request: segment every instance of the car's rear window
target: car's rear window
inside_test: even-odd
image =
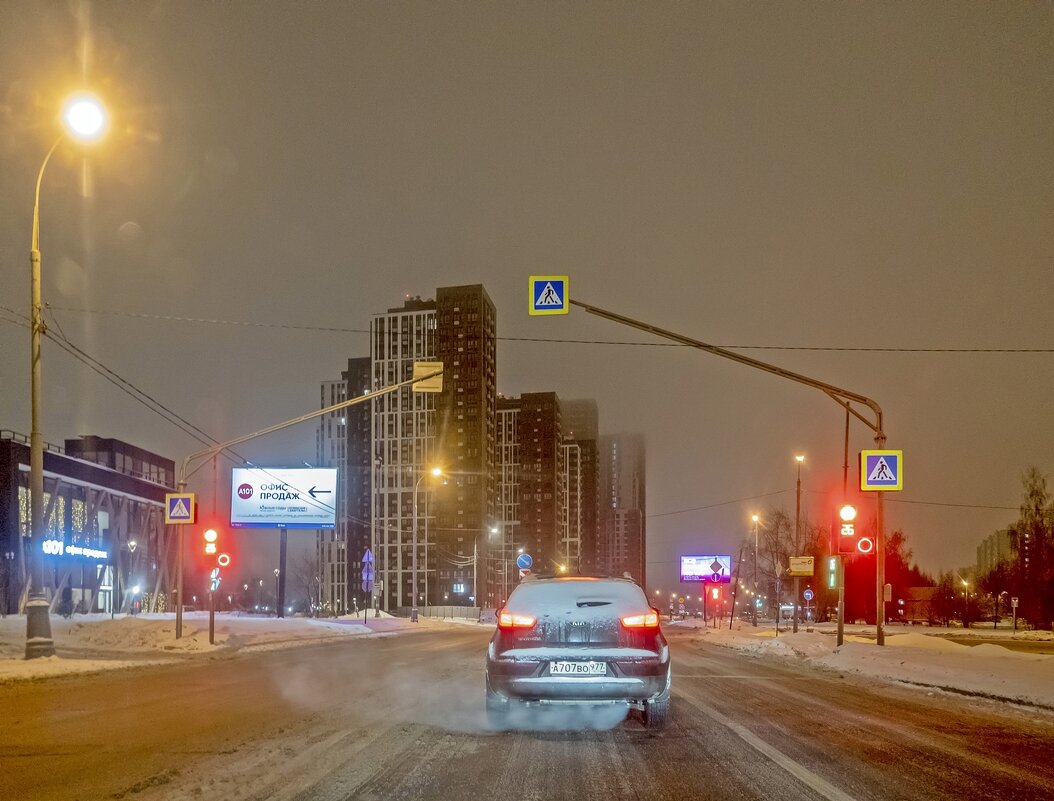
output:
[[[585,616],[591,611],[602,617],[644,612],[649,608],[647,598],[637,585],[623,581],[576,579],[569,578],[550,581],[526,582],[520,584],[512,593],[506,605],[507,611],[528,613],[538,616],[563,613],[571,610]]]

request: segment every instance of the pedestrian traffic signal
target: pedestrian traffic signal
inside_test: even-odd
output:
[[[203,532],[204,548],[204,552],[206,556],[216,555],[218,548],[218,534],[215,529],[209,528]]]
[[[837,552],[841,554],[853,554],[857,553],[868,554],[873,552],[875,547],[874,538],[870,535],[864,534],[857,520],[858,513],[854,504],[842,504],[839,510],[835,525],[837,544]]]

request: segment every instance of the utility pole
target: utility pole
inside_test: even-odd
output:
[[[804,455],[797,455],[795,458],[797,462],[796,503],[795,526],[795,547],[800,549],[801,545],[800,529],[801,517],[800,504],[801,506],[801,465],[805,459]],[[796,574],[794,577],[794,599],[792,632],[797,633],[798,627],[800,579]]]

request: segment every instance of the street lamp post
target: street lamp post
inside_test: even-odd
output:
[[[45,157],[38,173],[34,199],[30,260],[31,264],[31,422],[30,449],[30,563],[27,605],[27,635],[25,653],[27,659],[55,655],[49,616],[49,605],[44,588],[44,573],[42,545],[45,525],[43,518],[43,437],[40,424],[42,397],[41,338],[45,330],[42,314],[41,287],[41,256],[39,246],[39,198],[43,175],[50,158],[68,134],[84,142],[94,141],[105,132],[107,116],[97,99],[81,94],[67,102],[62,118],[67,131],[57,139]]]
[[[757,627],[757,604],[756,600],[758,592],[758,553],[759,541],[758,534],[759,516],[754,513],[751,517],[754,526],[755,544],[753,556],[753,581],[752,612],[752,626]]]
[[[796,455],[797,467],[796,496],[795,535],[795,548],[801,548],[800,530],[801,516],[800,510],[801,490],[801,466],[805,459],[805,455]],[[794,576],[794,595],[793,618],[792,629],[793,633],[797,633],[798,628],[800,580],[799,576]]]
[[[418,490],[421,482],[428,474],[437,477],[442,475],[442,468],[434,467],[429,471],[421,475],[414,485],[412,519],[412,579],[411,602],[411,622],[418,622],[417,562],[418,507]]]

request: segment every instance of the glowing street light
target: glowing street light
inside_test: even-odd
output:
[[[105,134],[108,123],[107,115],[105,109],[99,100],[93,95],[85,93],[72,95],[65,103],[62,117],[66,127],[70,134],[81,141],[88,142],[96,141]]]
[[[49,604],[44,589],[44,573],[42,543],[44,535],[43,438],[41,427],[42,389],[41,339],[45,329],[42,313],[41,284],[41,257],[39,245],[39,209],[40,189],[45,169],[52,155],[67,136],[86,142],[100,138],[105,131],[106,114],[98,100],[86,95],[80,95],[68,102],[63,117],[67,131],[60,135],[46,155],[38,173],[34,198],[31,243],[31,421],[30,448],[30,548],[29,583],[26,607],[26,658],[54,656],[54,647],[49,616]]]

